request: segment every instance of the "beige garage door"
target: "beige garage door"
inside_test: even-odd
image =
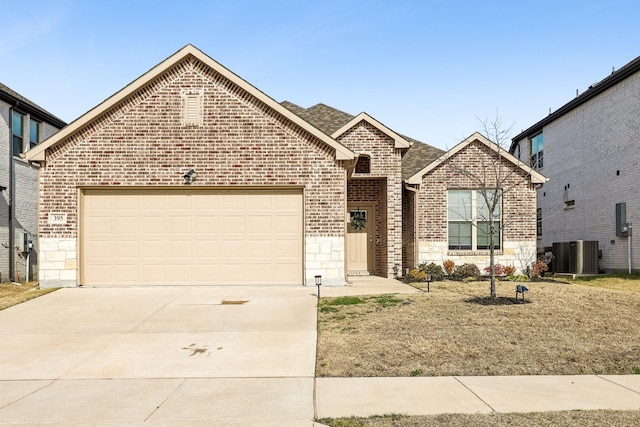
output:
[[[81,280],[84,285],[186,285],[302,284],[303,233],[302,214],[302,191],[283,190],[84,190],[82,203]]]

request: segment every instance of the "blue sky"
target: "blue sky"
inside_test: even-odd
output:
[[[149,1],[33,0],[27,3],[0,0],[3,41],[0,45],[0,81],[65,121],[71,122],[190,42],[278,102],[288,100],[306,108],[320,102],[353,114],[365,111],[397,132],[446,150],[481,127],[480,119],[500,117],[506,125],[513,125],[511,137],[574,98],[577,90],[582,91],[640,55],[640,34],[637,21],[640,14],[640,1],[620,0],[592,1],[460,1],[456,0],[392,1],[188,1]]]

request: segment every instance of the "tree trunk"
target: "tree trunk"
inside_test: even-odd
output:
[[[489,232],[490,264],[489,263],[490,271],[490,298],[493,300],[497,299],[495,278],[494,259],[494,243],[495,229],[493,220],[490,220]],[[493,212],[490,213],[493,215]]]

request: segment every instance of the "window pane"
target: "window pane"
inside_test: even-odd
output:
[[[490,231],[489,222],[478,222],[477,227],[477,250],[486,250],[490,249]],[[494,222],[494,249],[500,249],[500,244],[501,240],[500,235],[500,222]]]
[[[20,114],[14,111],[12,113],[12,134],[16,136],[22,137],[23,135],[23,115]]]
[[[450,221],[463,220],[469,221],[472,219],[471,210],[472,206],[471,201],[471,190],[449,190],[448,197],[448,218]]]
[[[23,140],[22,138],[17,136],[13,136],[13,156],[19,156],[19,155],[23,150]]]
[[[480,221],[485,220],[489,220],[489,208],[486,201],[482,191],[478,190],[476,193],[477,201],[477,220]],[[486,195],[490,205],[494,203],[494,198],[499,198],[496,202],[493,214],[493,220],[500,220],[501,208],[501,202],[500,198],[501,194],[495,190],[487,190]]]
[[[472,225],[470,223],[460,222],[450,222],[449,225],[449,231],[448,235],[449,245],[449,249],[454,250],[469,250],[472,248],[471,243],[472,237],[471,233],[472,229]]]
[[[536,217],[537,229],[536,227],[537,235],[538,236],[542,236],[542,208],[537,208]]]
[[[39,132],[39,124],[38,122],[34,120],[30,120],[30,129],[29,134],[30,146],[31,148],[38,144],[38,143],[40,139]]]

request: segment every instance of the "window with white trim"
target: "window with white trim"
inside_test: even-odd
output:
[[[448,190],[448,250],[490,250],[490,230],[492,222],[494,229],[494,249],[501,249],[501,196],[498,190],[486,190],[486,200],[481,190]],[[490,218],[490,210],[487,206],[487,199],[490,205],[497,196],[496,207],[493,213],[493,218]]]

